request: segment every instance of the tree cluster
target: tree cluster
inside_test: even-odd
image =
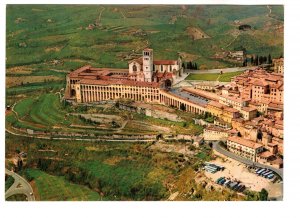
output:
[[[182,67],[185,69],[187,69],[198,70],[198,66],[196,62],[192,63],[194,62],[188,61],[190,62],[182,63]]]
[[[267,56],[259,56],[257,55],[251,56],[250,60],[250,64],[253,66],[257,66],[263,64],[272,64],[272,58],[270,54]],[[248,61],[246,58],[243,63],[243,66],[247,66]]]

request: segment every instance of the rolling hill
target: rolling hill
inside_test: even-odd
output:
[[[65,73],[82,65],[89,64],[99,67],[110,67],[127,68],[127,61],[140,54],[141,50],[146,47],[153,47],[155,58],[164,59],[177,58],[178,53],[183,54],[185,61],[193,61],[204,68],[220,68],[233,66],[233,63],[213,58],[216,53],[244,48],[248,54],[271,55],[278,58],[283,52],[283,6],[275,6],[199,5],[180,6],[172,5],[88,5],[7,5],[6,26],[6,57],[7,81],[14,80],[16,76],[31,77],[25,81],[34,82],[41,82],[41,76],[45,76],[45,81],[63,81]],[[243,31],[237,28],[242,24],[251,25],[251,30]]]

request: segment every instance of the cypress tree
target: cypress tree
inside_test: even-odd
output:
[[[254,60],[252,54],[251,56],[251,59],[250,60],[252,66],[254,64]]]
[[[272,59],[270,53],[268,56],[268,61],[267,62],[268,64],[272,64]]]

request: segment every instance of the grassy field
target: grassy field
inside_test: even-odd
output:
[[[217,80],[220,75],[219,73],[209,74],[211,73],[203,74],[195,74],[191,73],[186,79],[187,80],[198,80],[213,81],[217,81]]]
[[[269,10],[266,6],[187,6],[183,8],[179,6],[146,6],[76,5],[7,5],[6,53],[6,66],[10,75],[15,74],[32,77],[37,76],[63,76],[65,71],[87,64],[91,64],[100,67],[127,67],[127,60],[124,58],[134,50],[139,54],[143,47],[152,47],[155,51],[154,56],[158,59],[164,59],[177,58],[177,52],[183,52],[195,57],[194,61],[200,66],[208,68],[219,68],[233,66],[233,63],[221,61],[211,58],[217,51],[238,49],[244,47],[248,52],[267,56],[269,52],[275,58],[283,53],[283,33],[277,31],[273,26],[278,25],[283,25],[283,6],[272,6],[276,19],[265,17]],[[205,32],[211,38],[195,40],[186,32],[188,27],[193,27]],[[234,24],[235,20],[252,25],[254,30],[241,33],[232,44],[238,26]],[[89,24],[97,24],[93,30],[86,29]],[[19,67],[17,71],[12,67]],[[135,34],[139,32],[144,34]],[[174,22],[170,21],[175,18]]]
[[[61,131],[63,127],[65,131],[72,131],[72,127],[69,130],[70,124],[85,125],[87,124],[76,116],[67,115],[69,108],[65,108],[59,100],[59,95],[57,94],[50,93],[44,94],[46,93],[36,96],[29,97],[21,100],[15,105],[14,110],[18,116],[13,113],[6,116],[6,121],[16,127],[23,128],[27,128],[35,130]],[[74,132],[76,132],[76,128],[73,128]],[[77,130],[80,132],[80,129]]]
[[[220,76],[219,81],[224,82],[230,82],[233,77],[241,74],[242,73],[244,72],[231,72],[229,73],[224,73]]]
[[[66,85],[62,82],[56,81],[54,82],[49,82],[33,83],[25,84],[21,86],[17,86],[8,88],[6,90],[6,95],[10,97],[15,95],[22,94],[35,93],[41,91],[45,91],[47,92],[51,90],[55,90],[60,91],[58,90],[62,88]]]
[[[87,188],[87,187],[71,183],[67,181],[62,177],[56,176],[51,175],[39,170],[33,169],[27,169],[26,171],[33,179],[35,183],[36,187],[38,191],[37,195],[39,196],[40,200],[45,200],[49,201],[53,200],[58,201],[95,201],[101,199],[98,193]]]
[[[22,98],[18,101],[14,108],[15,113],[11,113],[5,117],[7,124],[20,128],[26,129],[30,129],[38,131],[63,132],[69,132],[103,134],[111,134],[117,131],[117,129],[111,127],[109,123],[100,128],[98,124],[90,123],[87,121],[81,119],[77,116],[68,113],[82,113],[93,114],[97,113],[118,116],[125,121],[130,115],[130,113],[125,111],[119,110],[113,107],[105,112],[100,108],[91,107],[87,108],[83,107],[83,112],[81,107],[70,106],[64,106],[59,100],[59,95],[52,93],[42,93],[39,95],[34,95],[26,98]],[[133,120],[129,120],[123,129],[117,132],[120,134],[168,134],[172,133],[175,134],[200,134],[202,131],[202,127],[198,125],[192,124],[192,115],[184,115],[179,111],[175,111],[186,121],[178,122],[170,121],[162,119],[158,119],[135,113],[133,114]]]
[[[229,82],[230,82],[232,77],[236,76],[241,74],[243,72],[228,72],[230,73],[225,73],[221,74],[217,73],[197,74],[195,74],[191,73],[186,79],[187,80],[195,80],[212,81]]]

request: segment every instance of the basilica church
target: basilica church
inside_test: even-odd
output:
[[[176,60],[154,60],[153,57],[153,51],[154,50],[147,48],[143,50],[143,56],[137,59],[135,59],[129,62],[129,75],[130,79],[137,81],[154,82],[158,82],[162,80],[167,78],[173,81],[176,77],[181,75],[183,70],[182,67],[182,62],[180,57]]]
[[[102,68],[95,68],[90,65],[86,65],[67,74],[66,79],[66,86],[64,98],[65,99],[70,102],[79,103],[98,103],[102,101],[124,99],[128,99],[145,102],[162,104],[179,108],[184,106],[187,112],[198,113],[196,114],[204,113],[205,109],[203,105],[190,101],[174,94],[170,90],[176,79],[178,77],[182,76],[183,72],[182,63],[180,56],[177,60],[154,60],[153,49],[147,48],[142,51],[141,57],[130,61],[128,64],[128,69]]]

